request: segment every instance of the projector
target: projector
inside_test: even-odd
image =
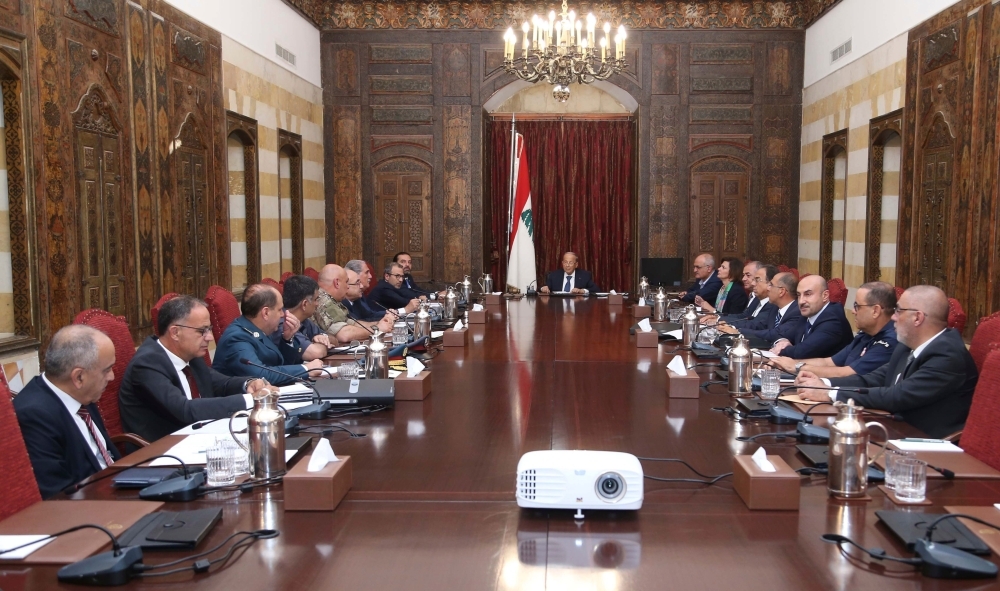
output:
[[[577,511],[575,517],[583,519],[582,509],[615,510],[637,510],[641,508],[643,497],[643,470],[637,458],[629,453],[575,450],[545,450],[525,453],[518,463],[517,472],[516,495],[518,506],[523,508],[572,509]]]

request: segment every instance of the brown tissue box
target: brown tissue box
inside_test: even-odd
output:
[[[298,461],[285,475],[283,481],[285,510],[294,511],[333,511],[352,486],[352,466],[350,456],[337,456],[342,461],[329,463],[319,472],[307,472],[311,453]]]
[[[395,386],[394,399],[397,401],[422,401],[428,396],[431,390],[431,372],[424,370],[418,375],[412,378],[408,378],[405,371],[395,378],[394,382]]]
[[[486,310],[481,310],[477,311],[473,310],[469,310],[468,314],[468,318],[469,324],[485,324],[487,320],[486,314]]]
[[[734,457],[734,472],[733,479],[735,491],[751,510],[799,510],[800,492],[801,488],[799,474],[789,467],[781,457],[776,455],[767,455],[767,459],[776,467],[776,472],[764,472],[753,461],[750,455],[739,455]]]
[[[699,398],[700,394],[700,377],[693,370],[689,370],[687,375],[682,376],[675,373],[669,369],[666,369],[667,378],[666,387],[668,398]]]
[[[468,330],[466,326],[460,331],[456,331],[453,329],[444,330],[443,341],[443,345],[446,347],[465,347],[467,343],[467,334]]]
[[[622,294],[608,294],[608,304],[615,306],[620,306],[624,304],[624,299]]]
[[[651,315],[651,306],[641,306],[637,305],[633,307],[633,314],[634,318],[645,318]]]
[[[502,296],[498,294],[484,294],[484,306],[499,306]]]
[[[658,347],[659,341],[659,334],[655,331],[645,332],[638,328],[635,333],[636,345],[639,348],[654,348]]]

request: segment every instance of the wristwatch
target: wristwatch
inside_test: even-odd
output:
[[[798,374],[802,368],[802,367],[807,364],[803,361],[801,361],[796,363],[794,367],[796,375],[797,374]]]

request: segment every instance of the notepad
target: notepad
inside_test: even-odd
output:
[[[887,442],[900,451],[925,452],[956,452],[961,453],[964,451],[961,448],[950,442],[919,442],[899,440],[891,440]]]
[[[38,542],[25,547],[11,552],[3,552],[2,557],[6,560],[18,560],[23,559],[40,548],[53,541],[56,538],[49,538],[45,535],[0,535],[0,551],[2,551],[20,546],[36,540]]]

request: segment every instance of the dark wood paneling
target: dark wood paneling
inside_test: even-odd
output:
[[[884,185],[885,143],[893,138],[902,136],[903,118],[903,110],[901,109],[871,120],[869,127],[869,137],[868,194],[865,252],[865,281],[877,281],[881,279],[881,247]]]

